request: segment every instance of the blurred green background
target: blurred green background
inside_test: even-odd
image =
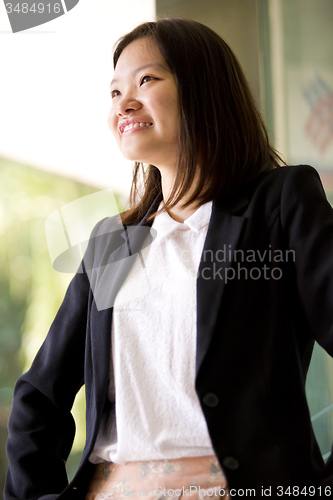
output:
[[[2,492],[7,464],[5,452],[5,443],[7,436],[7,422],[10,411],[14,386],[17,379],[28,368],[45,337],[63,298],[68,285],[73,275],[58,272],[53,269],[47,245],[45,230],[45,221],[50,214],[65,204],[91,194],[99,190],[80,183],[7,160],[0,158],[0,230],[1,234],[0,257],[0,488]],[[72,453],[67,465],[69,475],[71,478],[80,459],[80,453],[83,448],[85,436],[84,423],[84,394],[82,389],[77,396],[73,411],[77,426],[77,431]],[[116,202],[121,203],[120,197]]]

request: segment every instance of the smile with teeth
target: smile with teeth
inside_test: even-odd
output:
[[[147,127],[152,126],[152,123],[146,122],[135,122],[137,123],[132,123],[128,125],[125,126],[123,130],[123,133],[127,131],[133,129],[131,128]]]

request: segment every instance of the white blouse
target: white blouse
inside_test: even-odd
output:
[[[152,228],[158,232],[155,240],[140,252],[119,291],[114,304],[112,327],[112,356],[109,395],[110,402],[115,400],[115,414],[106,415],[102,423],[94,449],[89,459],[93,463],[109,461],[121,464],[127,462],[210,455],[214,454],[205,419],[195,389],[196,331],[196,278],[213,205],[211,201],[203,205],[181,224],[164,212],[155,217]]]

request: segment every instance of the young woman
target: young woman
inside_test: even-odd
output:
[[[124,156],[135,163],[130,209],[116,217],[103,220],[94,229],[80,271],[75,276],[46,339],[30,370],[17,382],[9,427],[8,450],[9,466],[4,499],[36,500],[122,498],[136,496],[201,497],[205,496],[266,497],[329,496],[333,482],[333,461],[324,464],[313,433],[304,388],[314,338],[332,355],[333,239],[333,210],[328,204],[317,172],[310,166],[284,166],[271,145],[245,78],[233,53],[220,37],[202,24],[182,19],[163,19],[141,25],[122,38],[115,49],[109,125]],[[72,482],[68,486],[65,465],[76,432],[70,411],[77,391],[84,383],[86,387],[87,412],[86,416],[87,436],[81,464]]]

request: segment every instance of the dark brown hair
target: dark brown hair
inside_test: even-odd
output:
[[[167,211],[179,202],[192,188],[195,172],[199,169],[198,185],[192,195],[183,206],[187,206],[194,202],[197,207],[224,194],[230,194],[263,171],[274,168],[284,162],[270,144],[265,125],[256,105],[245,76],[235,56],[225,41],[211,29],[195,21],[179,18],[163,18],[153,22],[143,23],[120,39],[114,51],[113,62],[115,68],[122,51],[133,41],[147,37],[153,40],[164,58],[175,78],[178,89],[180,112],[180,130],[178,142],[178,162],[174,186],[168,201],[164,200]],[[161,190],[161,177],[158,168],[152,165],[145,166],[135,161],[132,186],[129,199],[130,209],[121,214],[123,225],[136,224],[145,215],[156,196]],[[157,211],[148,218],[153,218]]]

